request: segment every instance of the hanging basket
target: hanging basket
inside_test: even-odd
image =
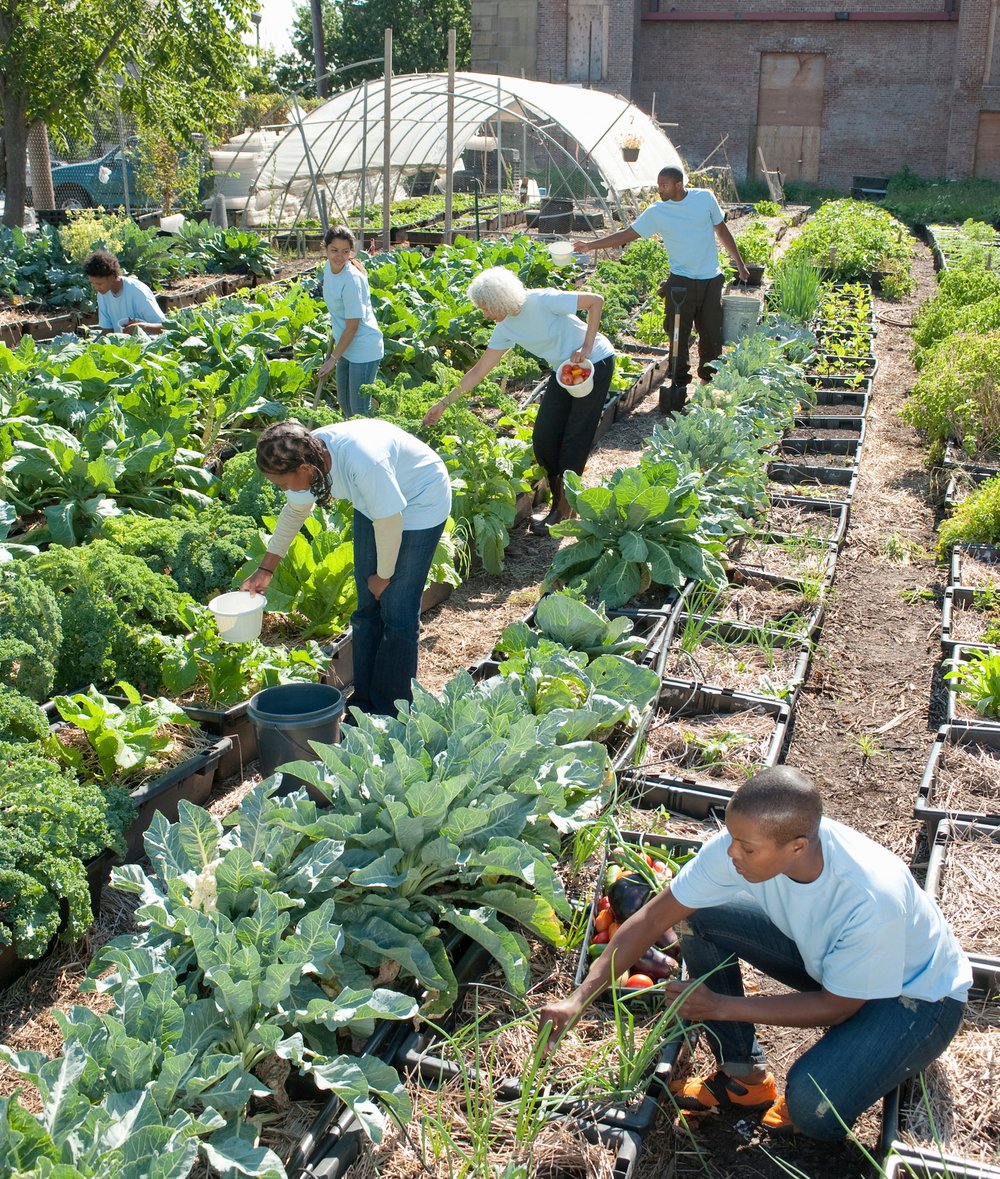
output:
[[[622,155],[625,162],[634,162],[638,160],[639,154],[639,147],[622,147]]]

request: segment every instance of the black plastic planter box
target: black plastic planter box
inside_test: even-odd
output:
[[[1000,472],[1000,457],[996,464],[989,462],[978,462],[963,449],[957,442],[949,441],[946,445],[941,465],[945,468],[959,470],[977,478],[981,482],[997,476]]]
[[[859,382],[852,378],[842,376],[811,374],[806,374],[804,379],[819,390],[828,390],[840,393],[845,392],[850,392],[870,398],[872,382],[870,378],[866,378]]]
[[[816,549],[816,556],[813,573],[805,570],[788,571],[774,566],[767,552],[767,546],[787,543],[780,540],[769,540],[765,537],[758,543],[749,542],[741,545],[732,558],[733,567],[743,572],[765,572],[794,584],[802,585],[818,583],[824,591],[831,587],[835,578],[838,547],[836,543],[822,542],[808,546]],[[770,559],[773,567],[768,567]]]
[[[818,387],[814,389],[815,403],[803,416],[836,416],[844,413],[844,407],[849,407],[860,412],[860,416],[866,416],[869,404],[870,396],[868,391],[845,388],[822,388]]]
[[[986,472],[965,468],[958,470],[952,469],[956,471],[949,480],[945,490],[944,501],[946,512],[951,513],[965,499],[984,483],[996,476],[997,472]]]
[[[596,444],[607,432],[615,421],[618,398],[618,393],[611,393],[606,401],[605,406],[595,432],[593,444]]]
[[[975,713],[971,706],[962,702],[951,681],[946,679],[945,682],[948,686],[946,722],[954,726],[993,729],[1000,729],[1000,718],[991,718]],[[967,662],[970,656],[974,658],[983,653],[982,650],[960,644],[953,646],[952,656],[944,661],[943,668],[945,673],[963,663]]]
[[[222,757],[231,749],[231,740],[227,737],[220,737],[211,748],[183,762],[161,776],[131,792],[130,797],[136,810],[136,818],[126,833],[127,854],[125,862],[135,862],[145,855],[143,837],[151,822],[155,813],[160,812],[172,823],[178,820],[178,805],[182,799],[198,805],[205,802],[211,793]]]
[[[221,754],[216,769],[216,775],[221,782],[238,773],[242,775],[248,765],[257,758],[257,748],[256,731],[247,714],[249,700],[244,700],[227,707],[213,708],[209,706],[184,705],[184,710],[187,715],[198,722],[205,731],[220,738],[228,738],[230,742],[228,749]]]
[[[985,564],[996,566],[996,584],[1000,587],[1000,547],[990,544],[972,544],[961,542],[952,547],[950,571],[950,586],[970,586],[970,582],[965,580],[963,569],[963,557],[969,557]]]
[[[974,602],[976,591],[970,587],[950,586],[945,592],[942,608],[941,644],[943,653],[946,658],[952,656],[957,645],[969,650],[991,651],[999,649],[989,643],[958,639],[955,634],[957,618],[967,610],[979,615],[985,620],[988,616],[987,612],[976,610]]]
[[[749,712],[769,717],[774,725],[766,751],[757,768],[773,766],[779,762],[786,738],[791,714],[790,705],[784,701],[701,685],[674,679],[665,679],[662,684],[658,706],[650,727],[656,726],[659,714],[665,713],[669,719],[721,716]],[[647,760],[637,768],[633,776],[642,777],[654,772],[664,780],[693,790],[703,790],[706,786],[731,794],[736,788],[696,767],[676,772],[662,768],[660,760],[651,758],[647,752]]]
[[[808,641],[816,638],[821,628],[825,612],[825,605],[821,596],[807,613],[796,615],[802,619],[800,626],[784,625],[777,619],[755,620],[740,616],[728,617],[721,614],[711,614],[707,621],[710,626],[719,623],[734,623],[786,634],[802,641]],[[787,578],[759,570],[731,569],[729,587],[737,593],[742,585],[766,592],[770,590],[785,590],[801,597],[802,588],[800,583]],[[686,593],[672,631],[680,630],[684,623],[690,595]],[[820,500],[815,502],[822,504],[827,502]],[[843,504],[834,504],[835,508]]]
[[[731,792],[722,788],[699,784],[696,788],[683,785],[674,779],[660,775],[654,769],[647,772],[640,770],[637,776],[631,776],[619,782],[619,799],[641,809],[663,809],[671,814],[704,821],[712,819],[722,821],[726,807],[731,797]]]
[[[935,901],[939,901],[949,842],[956,832],[964,838],[988,840],[1000,846],[1000,826],[972,823],[961,823],[947,818],[940,823],[930,848],[924,889]],[[974,985],[984,987],[996,982],[1000,974],[1000,945],[995,955],[980,951],[968,952],[973,966]]]
[[[813,455],[847,456],[856,458],[860,453],[864,437],[864,422],[859,429],[851,431],[851,437],[826,437],[821,429],[810,427],[802,428],[810,431],[810,436],[794,437],[784,436],[779,444],[780,452],[783,456],[802,456],[806,458]]]
[[[998,777],[1000,774],[1000,728],[946,725],[941,727],[934,741],[918,791],[913,816],[924,823],[929,841],[934,841],[939,825],[946,819],[962,824],[1000,825],[1000,808],[996,814],[964,810],[952,811],[945,810],[937,798],[938,781],[941,760],[951,745],[967,748],[974,753],[985,754],[996,760]]]
[[[863,356],[849,355],[839,356],[834,353],[821,353],[824,360],[842,367],[847,371],[839,373],[817,373],[811,370],[810,375],[819,376],[823,381],[832,378],[842,378],[849,382],[854,380],[855,374],[861,374],[864,379],[870,380],[875,377],[878,367],[878,361],[873,355]]]
[[[669,357],[664,357],[650,363],[631,388],[620,394],[616,408],[615,417],[616,421],[628,414],[665,380],[669,372]]]
[[[822,534],[830,543],[842,548],[848,525],[848,508],[846,503],[800,496],[772,494],[770,498],[772,506],[798,509],[807,515],[824,516],[828,517],[827,528]],[[768,527],[768,534],[777,538],[799,535],[801,533],[788,533],[778,529]],[[770,517],[766,523],[770,526]]]
[[[857,466],[835,467],[811,465],[806,461],[775,461],[768,463],[768,477],[772,482],[790,484],[809,484],[819,486],[829,486],[829,494],[823,497],[850,503],[854,496],[857,480]]]
[[[324,681],[334,687],[346,689],[353,685],[354,675],[353,646],[353,632],[349,626],[346,632],[328,644],[324,644],[324,651],[330,660]]]
[[[881,1174],[887,1179],[997,1179],[1000,1175],[1000,1167],[995,1167],[956,1156],[924,1154],[911,1148],[893,1144],[893,1155],[885,1161]]]

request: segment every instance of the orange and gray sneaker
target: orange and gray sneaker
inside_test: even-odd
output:
[[[697,1077],[684,1081],[678,1081],[670,1083],[670,1090],[678,1107],[689,1112],[704,1112],[721,1107],[731,1107],[750,1112],[768,1110],[774,1106],[778,1098],[777,1087],[773,1075],[768,1073],[761,1082],[746,1083],[719,1070],[707,1077]]]
[[[798,1129],[794,1124],[790,1116],[784,1094],[781,1095],[766,1112],[761,1120],[761,1125],[769,1131],[771,1135],[778,1137],[787,1137],[799,1133]]]

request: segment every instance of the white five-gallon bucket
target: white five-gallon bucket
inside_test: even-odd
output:
[[[548,247],[552,261],[556,266],[565,266],[571,263],[574,252],[572,242],[559,240],[549,243]]]
[[[582,360],[577,367],[589,370],[587,377],[581,382],[577,384],[566,383],[562,378],[563,369],[567,366],[574,366],[575,362],[567,360],[557,364],[555,371],[557,383],[573,397],[583,397],[589,394],[594,386],[594,364],[589,360]]]
[[[723,341],[728,344],[736,343],[752,333],[758,324],[761,307],[760,299],[750,296],[729,294],[722,297],[723,317]]]
[[[234,591],[217,596],[210,601],[209,608],[214,616],[221,638],[228,642],[250,642],[258,638],[261,632],[263,615],[267,599],[261,594],[252,595],[244,591]]]

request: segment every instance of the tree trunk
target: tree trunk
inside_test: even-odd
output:
[[[25,202],[26,148],[27,128],[24,96],[20,93],[12,93],[5,90],[0,98],[2,105],[4,129],[4,143],[7,171],[7,187],[3,223],[9,227],[20,226],[23,220]]]
[[[55,198],[53,188],[49,142],[46,123],[37,119],[28,129],[27,142],[27,152],[30,165],[32,181],[32,203],[35,210],[55,210]]]

